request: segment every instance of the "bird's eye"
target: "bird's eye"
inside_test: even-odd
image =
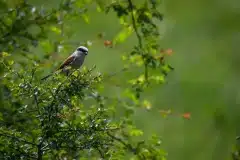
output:
[[[78,48],[77,51],[79,51],[84,52],[84,51],[82,48]]]
[[[88,51],[82,48],[78,48],[77,51],[80,51],[84,53],[87,53]]]

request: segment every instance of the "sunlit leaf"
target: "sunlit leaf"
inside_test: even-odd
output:
[[[138,129],[130,129],[130,136],[142,136],[143,135],[143,131]]]
[[[8,63],[10,66],[14,64],[14,61],[13,60],[9,60]]]
[[[52,26],[51,25],[50,30],[57,34],[61,34],[61,29],[56,27],[57,26]]]
[[[1,52],[2,57],[6,57],[11,55],[10,54],[6,52]]]
[[[101,7],[100,7],[98,4],[96,8],[98,12],[102,12],[103,11]]]
[[[126,61],[127,60],[127,56],[124,55],[121,57],[123,61]]]
[[[121,32],[120,31],[114,39],[113,43],[115,46],[115,44],[124,42],[132,33],[133,32],[133,28],[131,26],[124,28]]]
[[[129,57],[131,58],[129,59],[131,63],[135,63],[136,65],[140,67],[141,66],[144,64],[144,61],[141,55],[134,55]]]
[[[145,10],[144,14],[149,18],[152,18],[152,16],[150,12],[146,12]]]
[[[152,76],[149,78],[155,81],[156,81],[157,84],[160,84],[165,82],[165,76],[163,75],[156,75]]]
[[[85,14],[83,14],[81,15],[84,21],[88,24],[90,23],[90,19],[89,15]]]
[[[136,97],[134,93],[129,89],[126,89],[123,94],[125,96],[131,99],[131,101],[132,99],[134,103],[137,104],[139,103],[139,101]]]
[[[145,76],[144,75],[140,75],[137,80],[138,80],[138,81],[143,83],[145,80]]]
[[[165,65],[163,66],[162,67],[163,71],[165,71],[167,73],[171,71],[171,68],[169,68],[169,65]]]
[[[143,107],[147,109],[148,110],[150,110],[152,108],[152,104],[147,100],[144,100],[143,103]]]

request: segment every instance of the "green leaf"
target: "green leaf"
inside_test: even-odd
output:
[[[13,60],[9,60],[8,62],[8,66],[9,64],[10,66],[14,64],[14,61]]]
[[[123,94],[125,96],[129,98],[137,105],[139,102],[140,101],[136,98],[135,93],[133,93],[130,89],[126,89]]]
[[[10,54],[6,52],[2,52],[1,54],[3,58],[4,57],[10,56]]]
[[[130,125],[128,126],[129,130],[129,135],[132,136],[142,136],[143,135],[143,131],[134,127],[135,126]]]
[[[153,80],[158,84],[160,84],[165,82],[165,76],[163,75],[154,75],[149,78]]]
[[[89,15],[85,14],[82,14],[82,17],[84,21],[88,24],[90,23],[90,20]]]
[[[130,133],[131,136],[142,136],[143,135],[143,131],[142,131],[138,129],[133,129]]]
[[[152,104],[147,100],[144,100],[143,103],[143,107],[147,109],[148,110],[150,110],[152,108]]]
[[[57,26],[52,26],[51,25],[50,30],[56,33],[57,34],[61,34],[61,29],[56,27]]]
[[[170,67],[168,66],[170,65],[164,65],[163,67],[162,65],[162,70],[166,72],[167,73],[171,71]]]
[[[104,11],[104,7],[106,2],[106,0],[96,0],[97,6],[97,11],[100,12]]]
[[[133,32],[133,30],[132,26],[131,26],[124,28],[122,31],[117,34],[113,41],[114,46],[115,44],[124,42]]]
[[[96,8],[98,12],[102,12],[103,11],[100,5],[96,5],[98,6]]]

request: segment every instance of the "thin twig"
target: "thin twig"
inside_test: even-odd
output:
[[[118,74],[119,73],[124,72],[128,70],[128,68],[123,68],[118,71],[110,74],[108,74],[108,75],[104,77],[104,81],[105,80],[114,76]]]
[[[32,83],[34,76],[36,72],[36,68],[33,68],[31,72],[31,76],[30,85]]]
[[[39,106],[39,104],[38,99],[36,94],[34,94],[34,99],[37,109],[39,115],[40,115]]]
[[[43,153],[42,148],[42,143],[40,141],[40,143],[37,147],[38,151],[37,149],[38,153],[37,156],[38,154],[37,160],[42,160]]]
[[[11,72],[12,72],[17,75],[20,79],[24,79],[24,77],[19,74],[19,73],[14,71],[2,61],[1,61],[4,66]]]
[[[134,148],[129,144],[128,144],[121,139],[112,135],[108,132],[107,131],[107,135],[113,139],[121,143],[122,144],[128,149],[135,154],[136,154],[136,149]]]
[[[100,148],[97,148],[98,151],[102,159],[104,159],[104,154]]]

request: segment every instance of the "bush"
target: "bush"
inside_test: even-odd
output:
[[[3,75],[1,79],[2,97],[2,104],[0,118],[1,127],[0,130],[0,157],[4,159],[92,159],[100,158],[105,159],[165,159],[166,154],[160,147],[161,141],[154,135],[147,141],[140,139],[143,135],[143,131],[135,127],[132,118],[135,109],[142,101],[141,96],[145,89],[151,87],[151,84],[164,82],[164,78],[172,68],[164,62],[164,55],[158,55],[159,48],[158,41],[159,35],[157,26],[154,22],[155,19],[162,20],[162,16],[157,9],[157,1],[147,0],[141,5],[134,4],[131,0],[125,1],[117,1],[110,4],[102,3],[105,1],[87,1],[91,4],[96,3],[98,9],[104,10],[108,13],[117,13],[117,17],[121,19],[123,29],[112,42],[105,43],[106,46],[113,46],[122,42],[134,32],[139,41],[129,54],[124,55],[124,59],[128,67],[124,67],[122,71],[125,71],[132,67],[139,67],[143,72],[135,79],[131,80],[129,85],[126,86],[127,94],[119,98],[114,98],[102,95],[99,89],[105,80],[116,75],[103,76],[93,71],[96,67],[73,70],[70,76],[66,76],[59,74],[55,74],[50,78],[45,81],[40,80],[42,76],[40,68],[38,64],[38,60],[29,58],[28,52],[31,45],[37,47],[42,41],[46,40],[50,31],[61,35],[64,29],[62,25],[66,19],[83,14],[86,20],[87,12],[82,6],[88,5],[80,1],[75,1],[67,0],[60,3],[58,8],[49,10],[42,8],[40,9],[24,1],[18,0],[12,6],[5,1],[1,1],[2,10],[1,14],[2,20],[0,45],[2,49],[1,69],[3,67]],[[64,46],[64,36],[56,40],[55,47],[55,51],[60,46]],[[30,32],[25,28],[32,25],[40,29],[37,33]],[[119,117],[116,113],[119,105],[122,109],[125,115]],[[16,53],[25,55],[25,60],[19,60],[15,57]],[[111,10],[115,12],[108,12]]]

